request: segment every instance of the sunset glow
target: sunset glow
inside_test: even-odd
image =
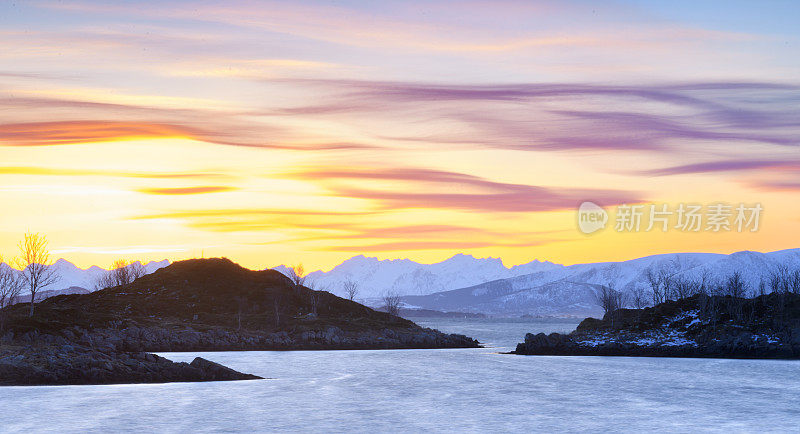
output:
[[[800,216],[800,38],[798,8],[788,1],[768,7],[733,1],[723,9],[705,9],[692,2],[524,2],[410,2],[136,2],[114,3],[37,1],[0,3],[0,254],[14,256],[19,239],[26,230],[47,234],[53,254],[83,266],[107,266],[120,257],[148,260],[225,256],[253,269],[303,261],[307,269],[329,268],[356,254],[433,263],[459,253],[502,258],[506,266],[538,259],[568,264],[628,259],[658,253],[693,251],[728,253],[740,250],[770,251],[796,247]],[[759,203],[765,209],[757,232],[615,232],[612,228],[587,236],[576,229],[576,207],[587,199],[612,209],[622,203]]]

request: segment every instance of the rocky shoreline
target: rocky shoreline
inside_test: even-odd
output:
[[[602,320],[587,318],[570,334],[526,334],[524,342],[518,344],[513,354],[530,355],[587,356],[679,357],[696,358],[782,359],[800,359],[800,296],[793,294],[770,294],[751,299],[700,295],[640,310],[624,309],[606,315]]]
[[[213,362],[197,357],[190,363],[177,363],[157,355],[143,352],[131,352],[103,351],[82,346],[62,345],[13,346],[5,345],[0,346],[0,386],[25,385],[74,385],[185,382],[250,380],[263,378],[254,375],[244,374]]]
[[[12,331],[0,337],[0,385],[53,385],[141,383],[248,380],[262,377],[241,373],[198,357],[192,363],[175,363],[151,352],[187,352],[265,350],[319,350],[478,347],[478,342],[461,335],[449,335],[425,328],[420,332],[398,332],[388,329],[379,332],[347,333],[333,326],[322,332],[305,331],[292,335],[286,332],[270,333],[251,333],[217,329],[201,332],[190,329],[170,330],[158,327],[139,327],[133,325],[123,328],[104,328],[88,330],[75,326],[61,330],[60,334],[41,334],[37,331],[31,331],[15,337]]]
[[[513,354],[529,355],[576,356],[609,356],[656,357],[713,358],[751,359],[800,359],[800,343],[790,344],[781,344],[771,340],[747,334],[736,336],[724,336],[712,341],[699,343],[695,342],[679,344],[665,343],[642,344],[643,336],[620,336],[612,334],[596,334],[577,336],[554,333],[547,335],[541,333],[534,335],[529,333],[525,337],[525,341],[518,344]]]
[[[133,324],[116,328],[84,329],[78,326],[64,328],[56,333],[40,333],[35,330],[18,335],[9,332],[0,337],[0,385],[46,385],[148,383],[198,381],[219,381],[260,379],[261,377],[241,373],[198,357],[192,363],[175,363],[151,352],[193,352],[259,350],[317,350],[447,348],[478,347],[478,342],[463,335],[450,335],[429,329],[398,331],[387,329],[377,331],[345,332],[333,326],[319,332],[311,331],[264,333],[228,330],[221,327],[199,332],[190,328],[139,327]]]
[[[121,325],[117,328],[105,328],[85,329],[78,326],[69,327],[52,334],[42,334],[35,330],[15,336],[11,331],[0,337],[0,344],[54,344],[63,345],[74,344],[101,351],[148,352],[229,351],[252,350],[325,350],[348,349],[417,349],[440,348],[479,348],[479,342],[463,335],[447,334],[432,329],[422,328],[406,330],[389,329],[361,331],[344,331],[332,325],[321,331],[310,330],[289,332],[283,331],[273,333],[231,330],[223,328],[212,328],[201,332],[190,327],[168,329],[163,327],[151,326]]]

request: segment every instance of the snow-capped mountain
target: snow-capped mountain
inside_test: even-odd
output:
[[[735,272],[740,272],[746,285],[752,290],[756,290],[762,280],[768,282],[771,275],[779,266],[785,266],[792,270],[800,269],[800,248],[766,253],[746,251],[729,254],[681,253],[650,256],[622,262],[580,264],[569,266],[555,266],[547,270],[510,278],[497,280],[459,289],[422,296],[403,297],[407,304],[427,309],[454,311],[477,312],[504,315],[532,314],[537,315],[590,315],[599,312],[594,299],[595,290],[601,285],[612,285],[615,289],[628,293],[638,288],[649,290],[647,270],[673,269],[676,277],[697,281],[704,277],[710,282],[722,282]]]
[[[58,281],[44,289],[51,292],[55,295],[61,290],[75,287],[85,289],[89,291],[95,291],[98,279],[110,271],[97,266],[92,266],[86,269],[81,269],[70,262],[62,258],[57,260],[52,266],[56,270],[56,274],[60,277]],[[147,275],[170,264],[169,260],[163,260],[161,261],[151,261],[144,265]],[[27,290],[23,289],[23,294],[27,293]],[[9,266],[6,264],[0,264],[0,266]]]
[[[307,282],[317,289],[323,289],[338,295],[343,295],[342,283],[348,280],[353,280],[359,284],[358,299],[378,298],[390,291],[402,295],[424,295],[474,285],[493,280],[502,279],[562,267],[548,262],[535,261],[525,264],[507,268],[499,258],[476,258],[470,255],[458,254],[446,260],[432,264],[422,264],[406,259],[382,260],[361,255],[350,258],[327,272],[316,271],[308,275]],[[272,268],[287,275],[291,274],[289,267],[283,265]]]

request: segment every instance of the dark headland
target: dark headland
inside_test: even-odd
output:
[[[463,335],[454,335],[420,327],[412,322],[330,294],[295,285],[280,272],[247,270],[226,259],[198,259],[178,262],[128,284],[85,294],[56,296],[37,303],[34,317],[28,317],[28,305],[12,305],[4,310],[5,323],[0,334],[0,385],[53,384],[95,384],[259,379],[199,358],[190,363],[175,363],[150,353],[189,351],[361,349],[460,348],[479,347],[478,342]]]
[[[751,299],[726,296],[697,295],[675,301],[669,301],[645,309],[620,309],[605,315],[603,319],[587,318],[570,334],[526,334],[524,343],[519,343],[513,353],[524,355],[627,356],[774,359],[800,359],[800,295],[789,293],[764,294]]]

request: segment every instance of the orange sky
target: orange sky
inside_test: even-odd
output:
[[[626,2],[588,9],[580,3],[468,3],[455,10],[437,2],[330,5],[236,2],[224,6],[161,4],[40,3],[0,5],[0,124],[0,255],[16,255],[16,244],[26,230],[47,234],[53,254],[81,265],[108,265],[119,257],[150,260],[224,255],[253,268],[303,262],[307,269],[328,268],[355,254],[433,262],[460,252],[502,258],[507,266],[537,259],[568,263],[620,260],[658,253],[682,251],[729,252],[745,249],[767,251],[796,247],[800,214],[800,143],[798,34],[775,9],[773,28],[760,28],[746,9],[720,11],[664,10]],[[614,209],[621,203],[710,205],[719,202],[764,206],[759,230],[686,233],[679,230],[621,233],[613,230]],[[613,218],[607,229],[587,236],[576,228],[576,207],[586,199],[606,206]]]

